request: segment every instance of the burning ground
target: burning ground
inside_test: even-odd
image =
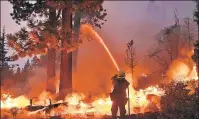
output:
[[[46,118],[50,116],[62,115],[64,118],[68,118],[68,116],[72,116],[74,118],[79,116],[82,118],[86,118],[90,117],[101,118],[105,115],[110,115],[111,102],[109,97],[105,96],[91,97],[89,100],[89,96],[83,95],[85,94],[75,93],[71,94],[65,97],[65,100],[53,100],[51,95],[46,92],[42,92],[37,98],[33,100],[33,104],[34,105],[30,106],[30,99],[24,96],[23,95],[15,98],[8,94],[3,94],[1,99],[2,118],[7,116],[9,117],[14,116],[15,112],[17,116],[17,118],[31,118],[42,117]],[[130,88],[131,113],[137,113],[154,112],[161,111],[160,102],[162,94],[163,96],[164,94],[164,90],[160,88],[157,87],[159,86],[150,86],[150,87],[136,91],[131,87]],[[127,75],[127,78],[131,83],[132,81],[129,75]],[[49,99],[52,99],[51,105]]]

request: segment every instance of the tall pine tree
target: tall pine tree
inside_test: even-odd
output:
[[[40,66],[39,62],[39,58],[36,56],[34,56],[31,61],[31,64],[32,68],[35,68]]]
[[[0,81],[2,81],[4,78],[12,76],[13,72],[12,68],[18,65],[11,64],[13,65],[11,65],[8,63],[14,60],[10,57],[6,55],[8,54],[7,53],[9,49],[7,49],[7,44],[5,36],[5,27],[3,27],[3,33],[0,33],[0,76],[1,80]],[[1,84],[3,83],[0,83],[0,85]]]

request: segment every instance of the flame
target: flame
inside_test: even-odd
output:
[[[23,95],[16,98],[12,98],[11,95],[7,94],[2,94],[2,96],[1,100],[2,98],[1,103],[1,108],[5,108],[9,109],[15,107],[23,108],[24,107],[28,105],[29,104],[29,100],[24,96]]]
[[[198,77],[196,67],[196,63],[195,65],[191,59],[190,60],[193,65],[191,68],[190,64],[186,63],[187,62],[177,60],[172,63],[168,72],[167,71],[167,76],[174,80],[174,81],[179,82],[185,82],[193,80],[198,80]]]

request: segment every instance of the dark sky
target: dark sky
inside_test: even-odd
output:
[[[138,52],[145,52],[151,47],[153,40],[154,35],[162,28],[166,26],[170,25],[174,23],[173,18],[173,13],[176,8],[177,11],[180,18],[188,17],[193,19],[193,12],[195,8],[195,3],[191,1],[168,1],[164,2],[160,1],[151,2],[147,1],[105,1],[104,6],[107,10],[108,15],[107,17],[107,21],[101,30],[98,29],[98,31],[102,36],[107,44],[110,48],[110,49],[114,56],[118,53],[122,53],[125,49],[124,50],[125,45],[129,40],[134,39]],[[6,33],[13,33],[20,29],[24,24],[20,26],[15,23],[12,19],[10,15],[12,11],[12,7],[9,2],[5,1],[1,1],[1,26],[4,25],[6,26]],[[16,62],[23,66],[25,59],[21,59]]]

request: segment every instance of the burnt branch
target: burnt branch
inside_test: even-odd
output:
[[[168,61],[163,57],[160,56],[160,55],[162,51],[162,49],[158,48],[156,48],[156,49],[150,52],[148,56],[150,57],[148,58],[151,58],[159,64],[165,69],[167,69],[169,65]]]

